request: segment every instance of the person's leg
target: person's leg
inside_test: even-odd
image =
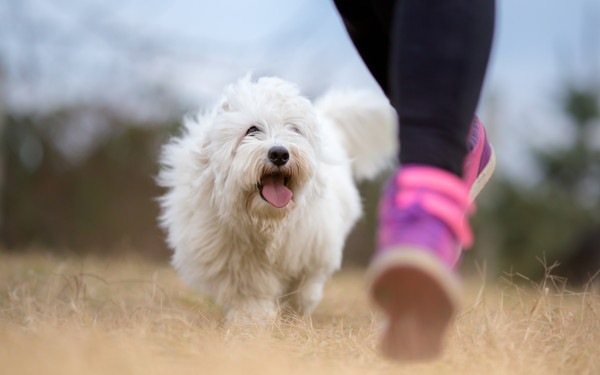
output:
[[[472,241],[468,220],[474,197],[489,178],[494,165],[493,155],[481,123],[473,116],[478,101],[490,51],[494,20],[494,0],[404,0],[395,7],[391,37],[390,86],[392,102],[400,117],[400,167],[384,191],[380,205],[377,251],[370,267],[370,293],[374,301],[387,315],[388,323],[382,342],[384,355],[398,359],[425,359],[439,355],[444,334],[458,307],[459,292],[458,279],[452,270],[459,258],[462,247],[469,247]]]
[[[494,167],[494,157],[482,125],[474,116],[489,55],[494,23],[494,0],[360,0],[350,1],[336,0],[336,4],[357,50],[399,114],[400,122],[400,167],[387,186],[381,198],[377,250],[369,269],[370,293],[373,300],[387,314],[388,322],[382,341],[383,354],[396,359],[424,359],[440,354],[442,336],[456,310],[459,296],[459,282],[452,270],[458,259],[461,246],[468,246],[472,240],[466,217],[473,200],[490,177]]]
[[[478,100],[489,55],[494,25],[494,1],[444,0],[334,0],[335,4],[341,16],[348,33],[362,59],[399,114],[401,147],[399,160],[403,164],[415,163],[436,166],[458,175],[462,174],[462,163],[467,152],[465,142]]]
[[[387,96],[391,97],[389,74],[391,21],[396,0],[383,0],[379,1],[367,0],[335,0],[334,2],[350,37],[358,53],[374,78]]]
[[[390,75],[392,103],[398,112],[400,120],[400,159],[402,164],[423,164],[438,167],[461,176],[463,162],[467,153],[466,140],[479,98],[490,52],[494,26],[494,0],[404,0],[395,7],[391,36]]]

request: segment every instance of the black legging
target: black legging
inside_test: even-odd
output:
[[[402,164],[410,163],[431,165],[445,169],[458,175],[462,175],[462,165],[467,153],[466,141],[470,124],[477,106],[492,44],[495,16],[495,0],[334,0],[352,40],[363,60],[398,112],[400,121],[400,160]]]

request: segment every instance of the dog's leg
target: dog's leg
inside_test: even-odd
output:
[[[328,278],[324,273],[314,273],[306,275],[304,279],[300,284],[297,291],[294,295],[293,305],[299,314],[308,318],[322,298],[324,285]]]
[[[277,303],[272,299],[263,299],[245,298],[245,299],[237,301],[235,306],[229,309],[226,316],[227,325],[234,327],[246,327],[250,328],[255,327],[266,327],[274,323],[277,316]]]

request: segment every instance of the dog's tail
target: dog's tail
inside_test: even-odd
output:
[[[397,134],[398,130],[396,112],[384,96],[371,91],[361,90],[347,90],[341,91],[335,90],[327,93],[316,102],[316,107],[319,113],[334,123],[335,129],[342,140],[345,149],[353,163],[353,174],[357,180],[374,178],[385,169],[394,165],[398,149]]]

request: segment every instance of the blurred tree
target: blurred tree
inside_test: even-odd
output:
[[[118,20],[116,7],[96,1],[63,0],[52,2],[33,0],[7,0],[0,3],[0,95],[0,247],[15,249],[35,245],[74,252],[109,249],[125,242],[149,254],[162,254],[164,247],[162,235],[156,227],[157,208],[153,200],[159,193],[152,178],[157,168],[156,161],[159,144],[182,108],[176,99],[148,76],[165,49],[170,47]]]
[[[4,71],[2,62],[0,60],[0,233],[5,224],[5,220],[3,202],[2,198],[6,182],[5,173],[6,151],[4,146],[3,148],[4,130],[5,126],[4,122],[5,118],[5,99],[4,95],[5,85]]]
[[[549,266],[556,262],[560,264],[553,272],[579,285],[588,281],[600,268],[600,46],[599,42],[600,30],[600,9],[589,3],[582,27],[583,65],[575,69],[575,53],[563,53],[559,55],[559,63],[566,78],[558,89],[557,104],[566,117],[570,130],[564,137],[563,146],[557,147],[532,148],[531,153],[539,170],[539,181],[532,186],[525,186],[498,174],[486,193],[488,200],[482,202],[475,225],[480,251],[471,252],[471,257],[492,256],[492,276],[504,271],[519,272],[532,278],[544,276],[544,265]]]
[[[105,113],[99,116],[107,119],[112,130],[83,157],[73,163],[57,145],[45,127],[40,127],[35,124],[69,123],[69,117],[77,117],[79,111],[90,112],[89,107],[58,111],[42,116],[9,116],[6,120],[6,129],[2,144],[7,160],[7,183],[1,197],[3,214],[8,219],[1,228],[0,239],[6,249],[15,250],[35,246],[73,253],[95,252],[105,254],[126,251],[137,251],[149,256],[163,257],[167,255],[162,234],[157,227],[158,208],[155,199],[161,192],[153,179],[159,169],[156,162],[159,145],[165,141],[175,122],[155,124],[140,124]]]
[[[557,273],[562,274],[579,283],[585,281],[600,268],[600,257],[593,254],[600,254],[600,155],[600,83],[592,79],[579,84],[573,80],[564,85],[559,101],[572,129],[573,140],[568,147],[531,149],[541,173],[540,182],[526,189],[501,176],[492,184],[489,201],[481,207],[476,227],[480,247],[492,247],[496,256],[496,271],[508,271],[519,272],[531,277],[543,277],[543,262],[549,265],[556,261],[563,264],[557,268]]]

